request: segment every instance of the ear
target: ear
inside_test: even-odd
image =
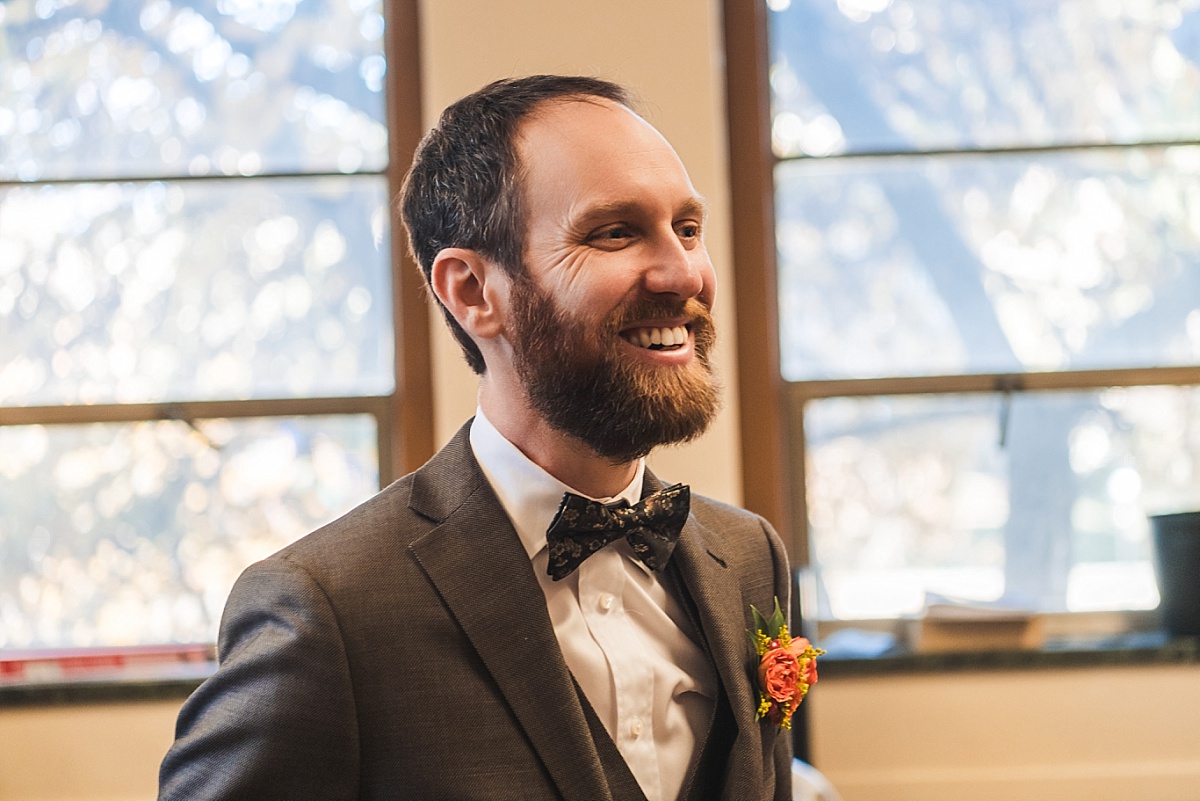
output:
[[[503,333],[503,317],[501,311],[501,300],[507,293],[507,278],[500,267],[474,250],[462,248],[444,248],[435,257],[431,267],[430,282],[433,292],[462,328],[475,339],[492,339]]]

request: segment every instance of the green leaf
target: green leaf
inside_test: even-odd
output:
[[[753,615],[756,631],[762,631],[770,636],[769,626],[767,621],[758,609],[753,605],[751,605],[751,610]]]
[[[786,618],[780,606],[777,596],[774,600],[774,611],[770,621],[771,629],[768,633],[773,638],[778,637],[783,628],[786,626]]]

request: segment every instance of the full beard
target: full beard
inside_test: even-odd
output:
[[[595,329],[568,315],[525,274],[516,278],[513,285],[514,365],[534,410],[554,429],[580,440],[597,454],[618,464],[644,457],[659,445],[687,442],[704,433],[719,409],[719,387],[709,359],[716,335],[709,310],[697,300],[643,299],[619,310]],[[696,359],[682,367],[652,366],[621,352],[625,346],[618,333],[632,321],[689,315]]]

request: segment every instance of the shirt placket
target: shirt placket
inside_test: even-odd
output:
[[[659,799],[661,795],[653,728],[653,673],[640,654],[640,635],[625,611],[623,597],[627,578],[623,563],[624,558],[616,548],[610,547],[594,555],[580,567],[579,597],[584,616],[592,635],[607,661],[616,701],[615,731],[609,731],[648,799]]]

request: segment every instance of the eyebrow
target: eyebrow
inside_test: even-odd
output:
[[[605,219],[636,217],[644,213],[645,205],[636,201],[618,200],[609,202],[603,202],[589,207],[574,221],[573,228],[585,229]],[[703,221],[707,218],[708,208],[705,198],[697,194],[690,197],[678,206],[674,212],[674,216],[694,216]]]

